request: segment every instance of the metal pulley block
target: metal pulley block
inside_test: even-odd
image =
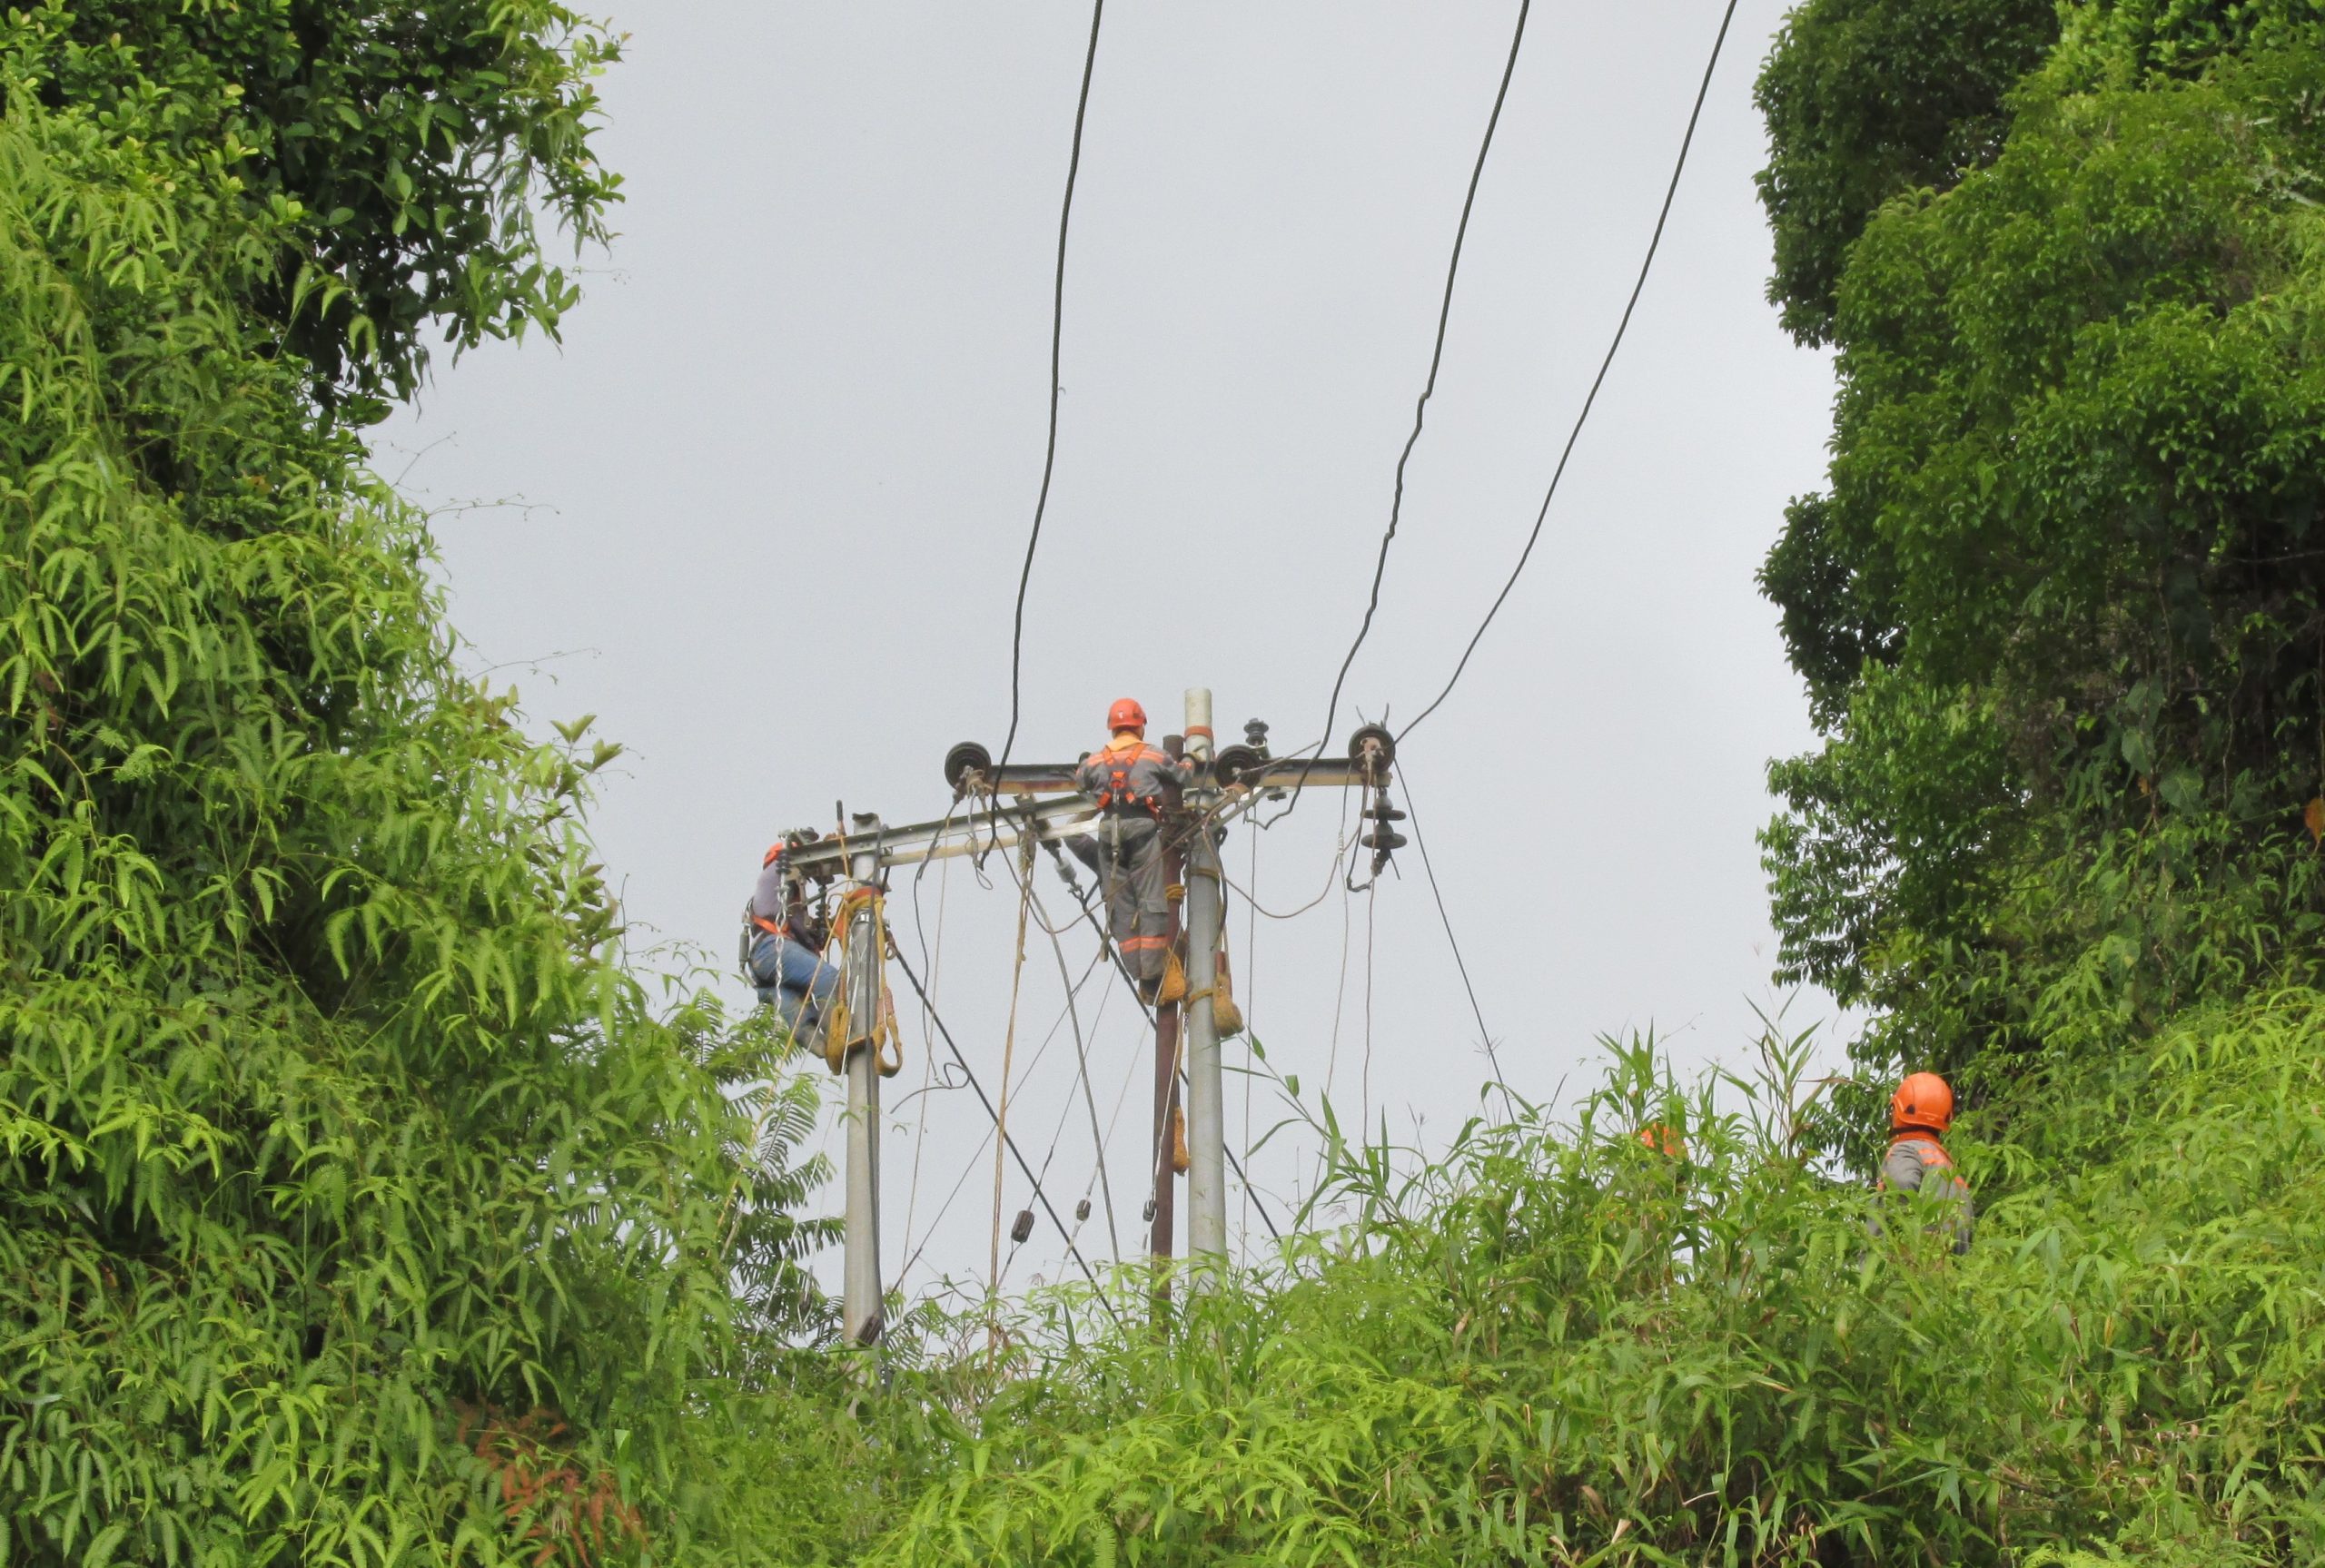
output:
[[[1348,749],[1349,759],[1370,771],[1377,770],[1385,777],[1387,767],[1395,761],[1396,746],[1394,735],[1382,725],[1368,724],[1360,727],[1350,737]]]
[[[957,797],[973,791],[977,784],[990,779],[994,764],[990,750],[980,743],[965,741],[955,745],[946,753],[944,764],[944,777]]]
[[[1010,1230],[1010,1237],[1013,1243],[1023,1244],[1030,1238],[1034,1227],[1034,1214],[1030,1208],[1020,1209],[1014,1218]]]

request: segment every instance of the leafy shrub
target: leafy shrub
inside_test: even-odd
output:
[[[1343,1163],[1341,1191],[1360,1223],[1191,1307],[1168,1342],[1129,1338],[1027,1369],[961,1421],[956,1467],[873,1560],[905,1563],[1983,1563],[2118,1549],[2147,1563],[2302,1563],[2325,1551],[2325,1495],[2312,1457],[2325,1425],[2325,1294],[2318,1290],[2325,996],[2299,991],[2185,1019],[2143,1050],[2112,1050],[2027,1094],[2005,1138],[1963,1128],[1955,1149],[1985,1204],[1976,1247],[1957,1261],[1904,1199],[1875,1235],[1873,1195],[1803,1159],[1823,1105],[1801,1080],[1799,1044],[1774,1049],[1762,1080],[1681,1093],[1648,1048],[1628,1050],[1572,1124],[1474,1125],[1445,1159],[1397,1180],[1378,1157]],[[1683,1133],[1681,1160],[1642,1144],[1635,1129],[1659,1122]]]

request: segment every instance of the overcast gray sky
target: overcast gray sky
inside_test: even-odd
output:
[[[629,2],[600,145],[628,193],[564,340],[470,354],[382,433],[380,467],[433,507],[456,625],[541,726],[589,712],[631,752],[595,816],[596,836],[642,934],[727,957],[761,849],[789,826],[829,827],[836,799],[901,823],[943,814],[945,749],[1007,727],[1010,605],[1042,469],[1054,252],[1088,6]],[[1213,688],[1222,737],[1261,715],[1282,745],[1311,737],[1358,619],[1435,324],[1446,255],[1516,15],[1512,4],[1116,4],[1105,13],[1072,228],[1057,474],[1028,606],[1021,758],[1068,758],[1100,741],[1108,702],[1133,694],[1172,730],[1187,685]],[[1748,94],[1782,0],[1746,0],[1739,11],[1654,274],[1528,572],[1459,686],[1400,760],[1509,1080],[1533,1097],[1596,1078],[1597,1033],[1656,1027],[1687,1064],[1746,1054],[1774,956],[1754,833],[1770,814],[1763,764],[1810,744],[1803,701],[1753,576],[1790,496],[1821,482],[1830,362],[1790,345],[1762,295],[1770,247],[1750,182],[1765,144]],[[1335,728],[1416,714],[1441,684],[1514,559],[1637,269],[1720,13],[1718,0],[1537,5],[1471,224],[1445,357],[1377,622]],[[1369,900],[1332,890],[1296,920],[1230,920],[1246,1012],[1275,1065],[1401,1138],[1441,1142],[1477,1105],[1487,1069],[1418,856]],[[989,1123],[970,1094],[937,1090],[900,1108],[886,1143],[886,1270],[925,1244],[906,1287],[983,1273],[993,1209]],[[955,863],[919,884],[928,944],[943,940],[939,1005],[988,1084],[999,1079],[1017,899]],[[1024,970],[1012,1122],[1062,1210],[1091,1188],[1095,1159],[1064,1031],[1057,961],[1038,928]],[[1109,1143],[1118,1233],[1133,1246],[1144,1194],[1144,1038],[1120,994],[1091,1029],[1090,1068]],[[1286,912],[1326,892],[1341,803],[1320,794],[1258,845],[1260,902]],[[1287,1136],[1253,1163],[1279,1213],[1312,1166]],[[1057,1276],[1064,1250],[1044,1225],[1010,1267],[1011,1287]],[[905,1009],[910,1056],[890,1103],[924,1082],[917,1011]],[[1252,873],[1252,834],[1238,829],[1224,854],[1236,881]],[[1254,1136],[1281,1116],[1265,1090],[1249,1110]],[[1062,939],[1076,974],[1094,948],[1081,932]],[[1103,1212],[1082,1228],[1093,1253],[1110,1249]],[[1242,1084],[1230,1079],[1231,1138],[1242,1136]],[[1030,1197],[1013,1169],[1002,1222]]]

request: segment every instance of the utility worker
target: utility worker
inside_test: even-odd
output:
[[[1104,747],[1085,758],[1075,774],[1078,786],[1096,800],[1103,812],[1096,830],[1097,870],[1107,907],[1110,933],[1124,965],[1149,1002],[1158,999],[1168,967],[1171,919],[1163,839],[1163,819],[1177,808],[1194,765],[1143,743],[1147,715],[1135,700],[1124,697],[1112,704],[1107,719],[1111,738]]]
[[[761,1001],[772,1004],[801,1046],[812,1048],[816,1042],[824,1010],[838,982],[837,965],[822,953],[827,938],[827,922],[810,914],[803,880],[787,870],[783,843],[768,847],[746,914],[745,937],[747,971]]]
[[[1915,1192],[1944,1203],[1948,1215],[1944,1223],[1953,1232],[1954,1252],[1966,1253],[1974,1229],[1974,1213],[1971,1193],[1941,1141],[1954,1114],[1954,1098],[1948,1083],[1937,1074],[1923,1071],[1906,1076],[1891,1100],[1892,1139],[1881,1167],[1878,1187],[1885,1191]]]

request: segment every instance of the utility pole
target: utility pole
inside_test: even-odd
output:
[[[876,1342],[882,1333],[883,1295],[880,1272],[878,1184],[880,1101],[877,1039],[882,1001],[879,922],[867,909],[851,923],[843,983],[848,988],[850,1029],[863,1037],[862,1046],[843,1040],[846,1085],[846,1212],[842,1328],[847,1343],[866,1346]],[[880,821],[876,814],[856,815],[846,866],[856,890],[875,889],[881,876]]]
[[[1158,1317],[1167,1307],[1175,1226],[1174,1119],[1182,1070],[1192,1084],[1190,1250],[1206,1284],[1223,1276],[1226,1256],[1222,1069],[1213,1005],[1224,892],[1214,833],[1271,794],[1313,786],[1374,790],[1376,829],[1361,842],[1374,850],[1375,876],[1398,844],[1385,793],[1394,755],[1394,738],[1381,725],[1364,725],[1349,740],[1346,757],[1271,758],[1256,722],[1244,743],[1216,748],[1211,727],[1211,693],[1199,687],[1187,692],[1187,743],[1198,764],[1189,795],[1199,827],[1189,843],[1166,847],[1168,881],[1183,888],[1191,943],[1184,965],[1192,1008],[1162,1002],[1154,1009],[1155,1159],[1150,1234]],[[796,874],[822,878],[844,874],[853,893],[877,888],[888,869],[957,855],[978,855],[1034,841],[1054,843],[1092,832],[1101,811],[1078,787],[1078,764],[994,764],[988,747],[965,741],[946,754],[943,773],[958,805],[941,819],[889,828],[874,814],[856,814],[844,835],[795,834],[786,858]],[[844,1062],[847,1087],[843,1330],[850,1345],[876,1345],[883,1332],[879,1238],[880,1067],[876,1041],[884,1003],[882,932],[869,910],[851,923],[842,977],[853,1021]],[[1182,922],[1173,903],[1168,931],[1175,942]],[[1080,1260],[1070,1230],[1058,1224],[1069,1253]]]
[[[1211,691],[1192,687],[1185,693],[1187,748],[1198,763],[1197,785],[1189,794],[1196,828],[1185,849],[1188,1001],[1184,1017],[1190,1111],[1189,1257],[1195,1265],[1193,1286],[1198,1289],[1214,1288],[1225,1272],[1227,1259],[1223,1080],[1215,1005],[1223,892],[1218,847],[1207,813],[1217,794],[1209,783],[1213,749]]]

